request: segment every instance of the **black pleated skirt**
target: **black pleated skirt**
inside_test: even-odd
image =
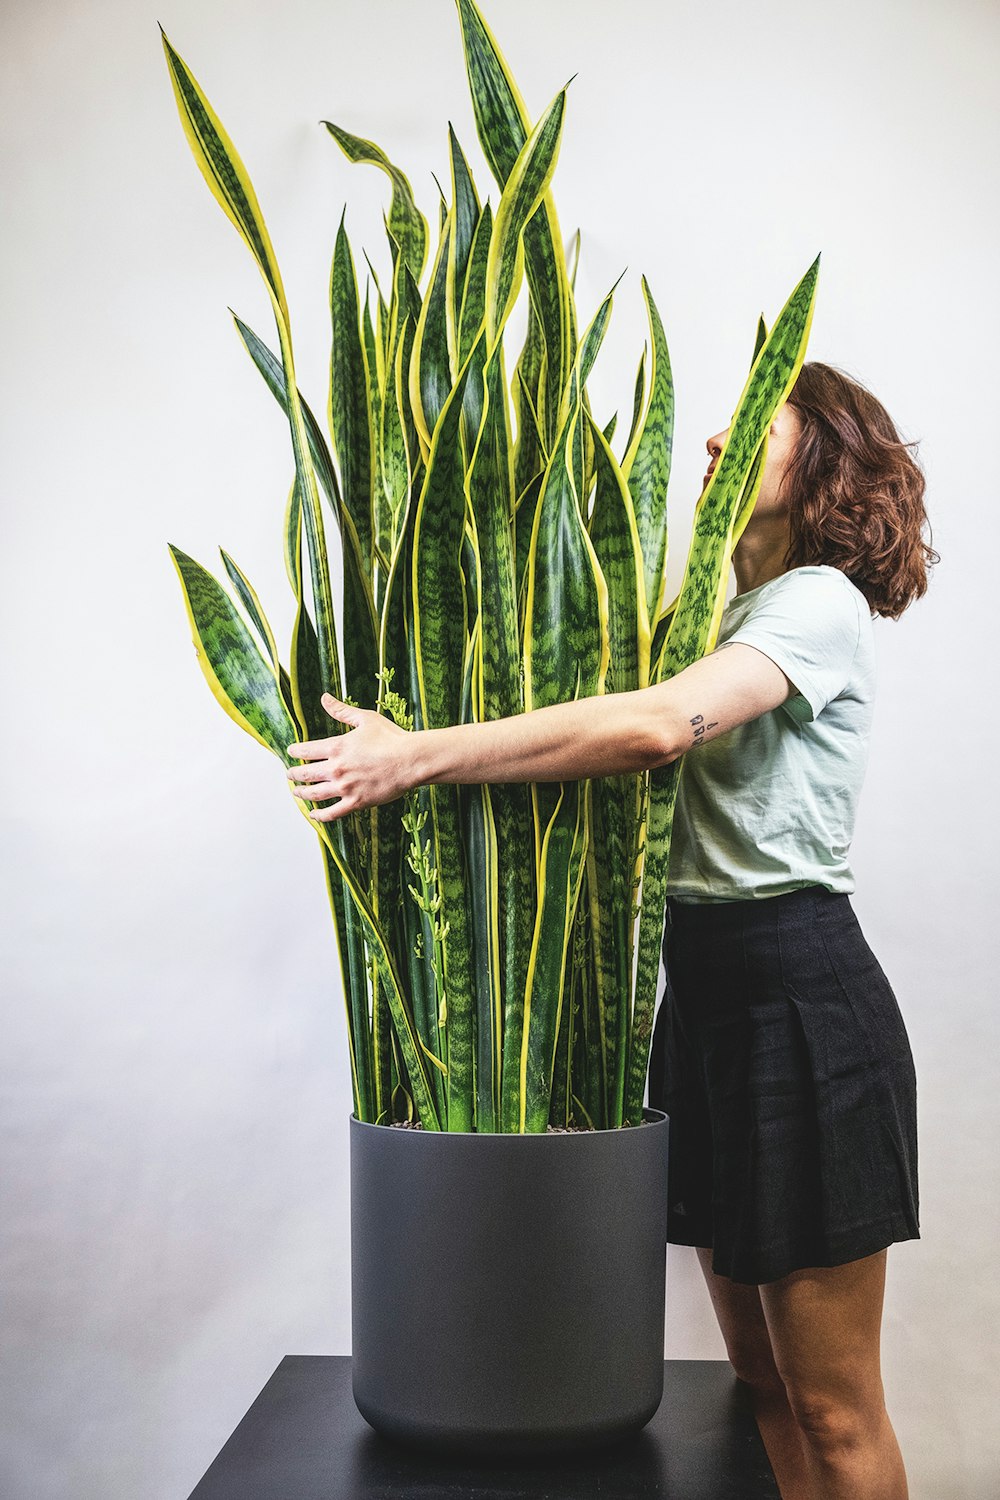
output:
[[[714,1271],[746,1285],[772,1282],[797,1269],[847,1264],[902,1240],[919,1238],[915,1072],[908,1037],[892,987],[862,933],[848,895],[813,884],[779,896],[722,903],[681,903],[669,898],[663,952],[668,984],[656,1018],[652,1042],[649,1102],[670,1116],[668,1240],[712,1249]]]

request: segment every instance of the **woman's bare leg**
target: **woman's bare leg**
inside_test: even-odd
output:
[[[842,1266],[797,1271],[779,1281],[757,1288],[775,1363],[802,1439],[810,1500],[906,1500],[908,1490],[901,1454],[885,1408],[880,1366],[880,1336],[886,1264],[885,1250]]]
[[[758,1288],[737,1283],[711,1271],[711,1250],[699,1249],[697,1253],[734,1372],[749,1388],[754,1415],[783,1500],[812,1500],[799,1428],[789,1405],[785,1388],[776,1366]]]
[[[902,1457],[885,1409],[880,1367],[880,1335],[886,1259],[885,1251],[844,1266],[804,1270],[759,1288],[736,1283],[711,1271],[711,1251],[697,1251],[734,1371],[750,1388],[754,1412],[783,1500],[907,1500],[908,1491]]]

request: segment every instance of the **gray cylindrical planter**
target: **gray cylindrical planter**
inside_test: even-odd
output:
[[[640,1127],[561,1134],[490,1134],[434,1132],[368,1124],[350,1117],[351,1154],[353,1393],[361,1415],[382,1434],[427,1447],[474,1453],[528,1455],[613,1443],[639,1431],[656,1411],[662,1398],[668,1118],[646,1107]]]

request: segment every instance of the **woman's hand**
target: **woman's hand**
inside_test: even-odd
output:
[[[321,701],[328,715],[351,726],[353,732],[325,739],[293,743],[287,747],[288,753],[308,764],[290,767],[286,773],[295,796],[311,802],[340,798],[333,807],[309,809],[309,816],[317,821],[328,822],[350,812],[393,801],[416,785],[412,734],[392,720],[372,710],[353,707],[324,692]]]

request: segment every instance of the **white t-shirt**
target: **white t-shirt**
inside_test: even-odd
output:
[[[855,888],[848,857],[858,801],[867,764],[876,674],[872,615],[863,593],[838,569],[824,564],[798,567],[730,600],[723,614],[716,651],[738,641],[758,648],[784,671],[797,690],[784,704],[687,752],[681,766],[666,893],[680,901],[717,901],[769,897],[812,883],[847,893]]]

